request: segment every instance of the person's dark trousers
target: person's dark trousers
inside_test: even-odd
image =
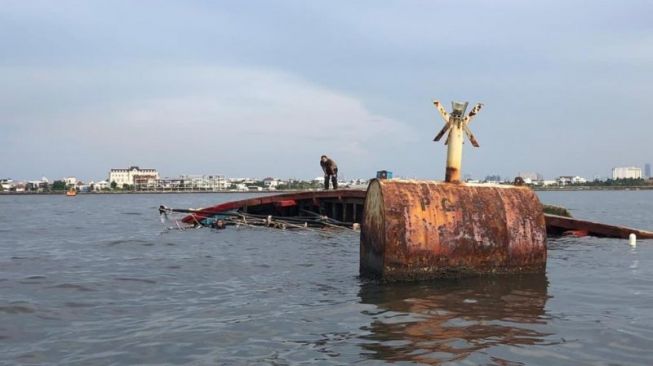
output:
[[[333,189],[337,189],[338,186],[337,181],[337,175],[325,175],[324,178],[324,184],[325,190],[328,190],[329,188],[329,181],[330,179],[333,187]]]

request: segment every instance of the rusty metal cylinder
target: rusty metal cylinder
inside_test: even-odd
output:
[[[546,259],[546,230],[542,207],[536,195],[527,187],[488,185],[455,184],[431,181],[373,180],[368,187],[361,230],[360,257],[360,272],[362,276],[391,280],[410,280],[490,274],[513,273],[545,273]]]

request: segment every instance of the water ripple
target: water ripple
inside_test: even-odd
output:
[[[120,281],[125,281],[140,282],[150,284],[156,284],[156,281],[154,280],[137,278],[119,277],[120,278],[115,278],[115,280]]]
[[[97,291],[96,290],[82,285],[70,283],[63,283],[53,286],[49,287],[51,288],[58,289],[70,289],[85,292]]]

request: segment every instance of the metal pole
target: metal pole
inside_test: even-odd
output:
[[[451,128],[448,139],[447,164],[446,168],[445,181],[451,183],[460,183],[461,179],[461,168],[463,144],[463,133],[462,118],[459,118],[451,116]]]
[[[474,118],[483,105],[481,103],[477,103],[468,116],[464,115],[469,102],[463,102],[453,101],[451,115],[446,111],[439,101],[435,100],[433,103],[445,122],[445,125],[435,137],[433,141],[438,141],[449,131],[446,142],[448,146],[447,157],[447,163],[445,175],[445,182],[452,183],[461,183],[461,177],[462,156],[463,142],[463,133],[467,134],[473,146],[478,147],[478,143],[468,127],[469,122]]]

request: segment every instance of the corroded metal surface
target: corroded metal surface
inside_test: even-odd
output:
[[[363,224],[361,230],[361,257],[360,270],[362,275],[382,278],[388,280],[452,277],[472,274],[526,272],[544,272],[546,263],[546,230],[541,205],[535,194],[529,189],[520,187],[456,184],[427,181],[393,181],[373,181],[368,188]]]

